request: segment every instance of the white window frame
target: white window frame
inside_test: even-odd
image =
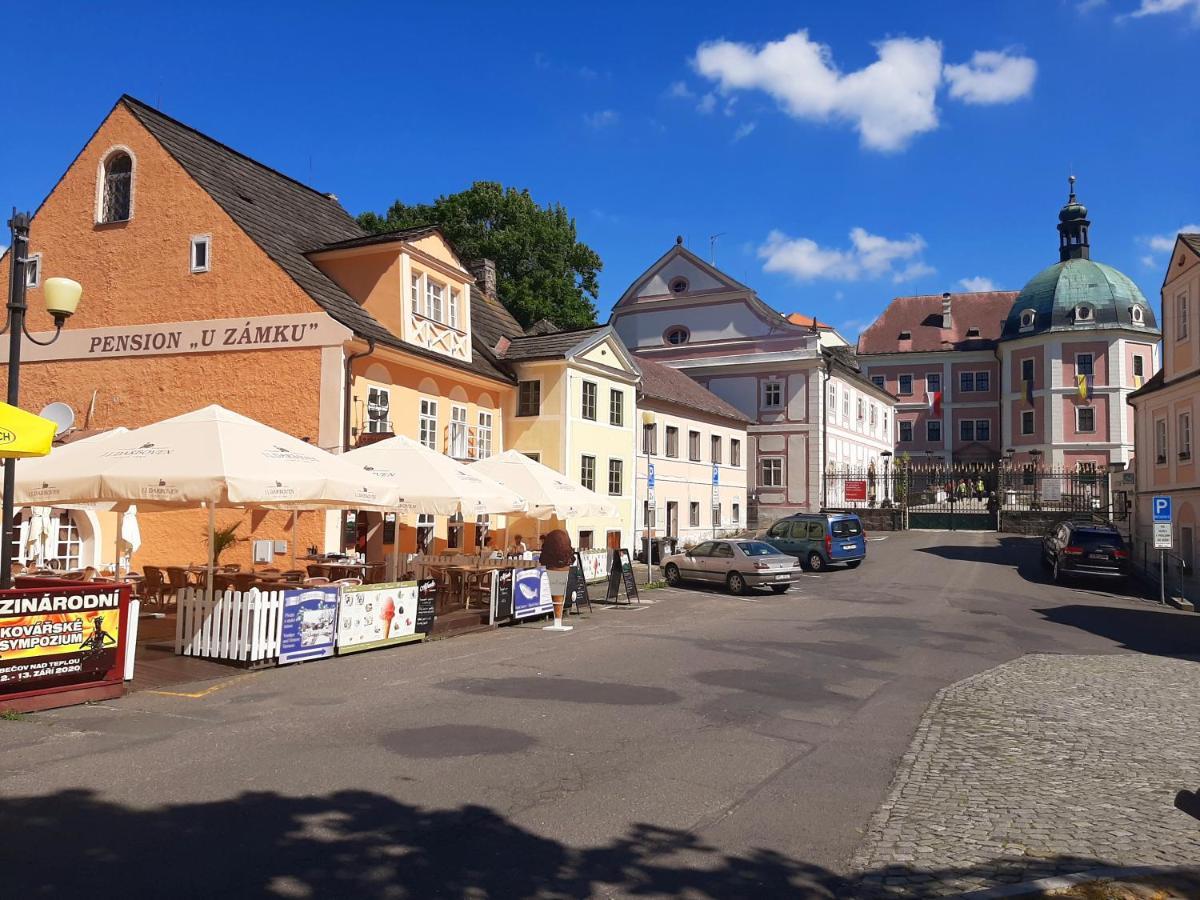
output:
[[[423,294],[422,283],[422,274],[418,272],[414,272],[411,276],[410,289],[410,298],[413,313],[419,314],[423,314],[424,308],[422,301]]]
[[[475,458],[480,459],[489,458],[492,454],[493,422],[493,413],[489,411],[478,411],[477,416],[478,421],[477,430],[476,449]]]
[[[608,495],[613,496],[623,496],[624,486],[624,479],[623,460],[618,458],[609,458],[607,470],[608,478]],[[613,491],[614,481],[614,463],[617,482],[617,490]]]
[[[434,514],[418,514],[416,522],[418,552],[424,552],[432,549],[434,537],[435,519]]]
[[[595,491],[596,466],[596,458],[594,455],[582,454],[580,460],[580,485],[590,490]]]
[[[736,525],[740,524],[740,503],[735,501],[731,506],[731,524]]]
[[[459,404],[452,404],[451,409],[449,443],[449,455],[456,459],[468,459],[468,410],[466,406]]]
[[[1035,380],[1036,376],[1036,360],[1032,357],[1027,357],[1020,360],[1020,381],[1028,381],[1032,384]],[[1028,364],[1030,371],[1030,377],[1025,379],[1025,368]]]
[[[447,324],[455,330],[459,330],[459,302],[460,292],[456,287],[449,286],[447,296]]]
[[[723,465],[723,438],[719,435],[710,435],[710,447],[711,463],[719,465]]]
[[[189,254],[189,270],[191,274],[199,274],[211,272],[212,239],[211,234],[201,234],[190,237]],[[205,250],[205,260],[203,265],[197,265],[196,258],[196,251],[198,246],[203,246]]]
[[[365,411],[364,432],[368,434],[387,433],[391,431],[390,406],[390,389],[380,386],[370,385],[368,388]],[[387,413],[381,418],[372,415],[373,410],[377,412],[382,408]]]
[[[836,384],[830,383],[828,387],[827,398],[827,406],[829,407],[831,416],[836,414],[838,406],[838,388]]]
[[[783,382],[779,379],[766,379],[762,385],[762,409],[783,409]],[[776,402],[771,402],[772,395],[777,395]]]
[[[986,393],[990,392],[990,370],[981,370],[975,372],[974,384],[976,393]]]
[[[1141,354],[1134,354],[1133,359],[1132,374],[1136,377],[1144,377],[1145,367],[1144,356]],[[1137,370],[1141,368],[1141,372]]]
[[[1021,410],[1020,429],[1021,435],[1025,436],[1034,434],[1036,430],[1035,410]],[[1026,420],[1030,425],[1026,429]]]
[[[985,419],[975,419],[975,441],[980,443],[989,441],[991,440],[990,431],[991,420]],[[981,424],[987,432],[986,437],[981,435]]]
[[[133,220],[136,213],[137,183],[138,175],[138,157],[129,147],[122,145],[116,145],[107,149],[99,163],[96,189],[94,219],[95,225],[119,225]],[[104,220],[104,210],[107,166],[112,157],[119,153],[127,155],[131,162],[130,185],[130,199],[127,219]]]
[[[518,387],[516,401],[516,417],[529,418],[540,416],[541,398],[541,379],[527,379],[518,381]],[[526,385],[537,385],[536,389],[530,389],[529,393],[536,394],[537,401],[533,412],[523,411],[522,400],[522,393]]]
[[[1145,315],[1143,307],[1139,304],[1136,304],[1130,308],[1131,322],[1135,325],[1143,325],[1145,321]]]
[[[1094,367],[1095,359],[1094,354],[1090,352],[1081,352],[1074,354],[1074,372],[1076,376],[1083,374],[1089,377],[1094,377],[1095,365]],[[1080,360],[1087,358],[1088,371],[1083,373],[1080,369]]]
[[[438,400],[434,398],[421,397],[419,401],[419,411],[418,432],[419,442],[430,449],[437,450],[438,428]]]
[[[740,439],[730,438],[730,466],[739,467],[742,465],[741,456],[741,443]]]
[[[610,388],[609,424],[615,427],[623,427],[624,421],[624,391],[616,388]]]
[[[689,527],[694,528],[700,527],[700,503],[697,501],[689,501]]]
[[[942,427],[942,423],[940,419],[928,419],[926,422],[926,443],[941,443],[944,439]],[[936,438],[932,433],[935,429],[938,432]]]
[[[1096,425],[1095,408],[1090,405],[1083,405],[1075,407],[1075,432],[1078,434],[1091,434],[1096,432]],[[1081,424],[1081,417],[1084,412],[1090,412],[1091,416],[1091,427],[1087,429],[1083,428]]]
[[[1155,466],[1166,466],[1169,462],[1169,431],[1166,417],[1159,417],[1154,420],[1155,450]]]
[[[914,422],[911,420],[900,420],[898,423],[898,443],[912,443],[914,440]],[[905,437],[905,431],[907,425],[908,437]]]
[[[1191,460],[1192,443],[1191,414],[1189,410],[1178,414],[1177,419],[1177,435],[1179,460]]]
[[[1188,293],[1186,291],[1177,295],[1176,302],[1176,341],[1186,340],[1189,336],[1190,324],[1190,309]]]
[[[1037,316],[1036,310],[1027,308],[1021,312],[1019,322],[1019,330],[1023,332],[1033,330],[1036,324]]]
[[[959,435],[959,440],[965,442],[973,442],[976,440],[975,435],[975,420],[971,419],[963,419],[959,421],[960,432]]]
[[[940,373],[926,373],[925,378],[927,393],[933,393],[939,392],[942,390]]]
[[[913,395],[914,377],[911,373],[898,374],[898,389],[897,387],[898,396],[904,397]],[[905,379],[907,379],[908,385],[908,390],[904,390]]]
[[[41,283],[42,263],[42,252],[28,255],[25,260],[24,270],[26,286],[28,288],[35,288],[39,287]]]
[[[865,418],[865,404],[862,397],[858,397],[856,400],[856,419],[860,422]]]
[[[759,458],[759,487],[778,488],[784,486],[783,477],[783,456],[765,456]]]
[[[428,319],[443,323],[445,288],[440,282],[426,276],[425,281],[425,314]]]
[[[1073,314],[1073,320],[1074,324],[1095,324],[1095,311],[1093,307],[1087,304],[1080,304],[1075,307]]]

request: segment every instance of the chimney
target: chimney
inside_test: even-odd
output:
[[[497,299],[496,269],[494,261],[490,259],[480,259],[468,262],[468,268],[474,276],[479,289],[491,299]]]
[[[942,329],[952,329],[951,295],[948,291],[942,294]]]

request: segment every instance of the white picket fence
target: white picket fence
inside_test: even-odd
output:
[[[246,592],[230,590],[215,594],[212,601],[207,600],[204,589],[186,588],[177,592],[177,615],[175,649],[177,654],[250,663],[271,659],[279,656],[279,641],[282,591],[263,591],[253,588]]]

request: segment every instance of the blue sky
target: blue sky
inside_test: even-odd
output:
[[[121,92],[128,92],[278,169],[340,197],[349,211],[383,210],[394,198],[421,202],[484,178],[529,188],[539,202],[562,201],[577,219],[580,235],[603,256],[601,318],[630,282],[680,235],[705,258],[717,233],[717,263],[783,312],[815,313],[853,335],[894,296],[986,284],[1014,290],[1056,257],[1055,217],[1071,170],[1092,216],[1092,255],[1129,273],[1156,304],[1171,233],[1200,219],[1196,155],[1200,145],[1193,63],[1200,41],[1200,0],[1033,0],[963,6],[962,2],[596,4],[432,4],[210,3],[200,7],[133,1],[114,17],[111,5],[46,3],[32,13],[25,98],[0,139],[0,205],[35,207]]]

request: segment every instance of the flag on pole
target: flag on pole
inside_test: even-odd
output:
[[[938,417],[942,414],[942,391],[935,391],[933,392],[927,392],[928,407],[930,411],[931,416]]]
[[[1076,379],[1078,396],[1081,401],[1086,401],[1089,395],[1088,376],[1085,374],[1077,374]]]

